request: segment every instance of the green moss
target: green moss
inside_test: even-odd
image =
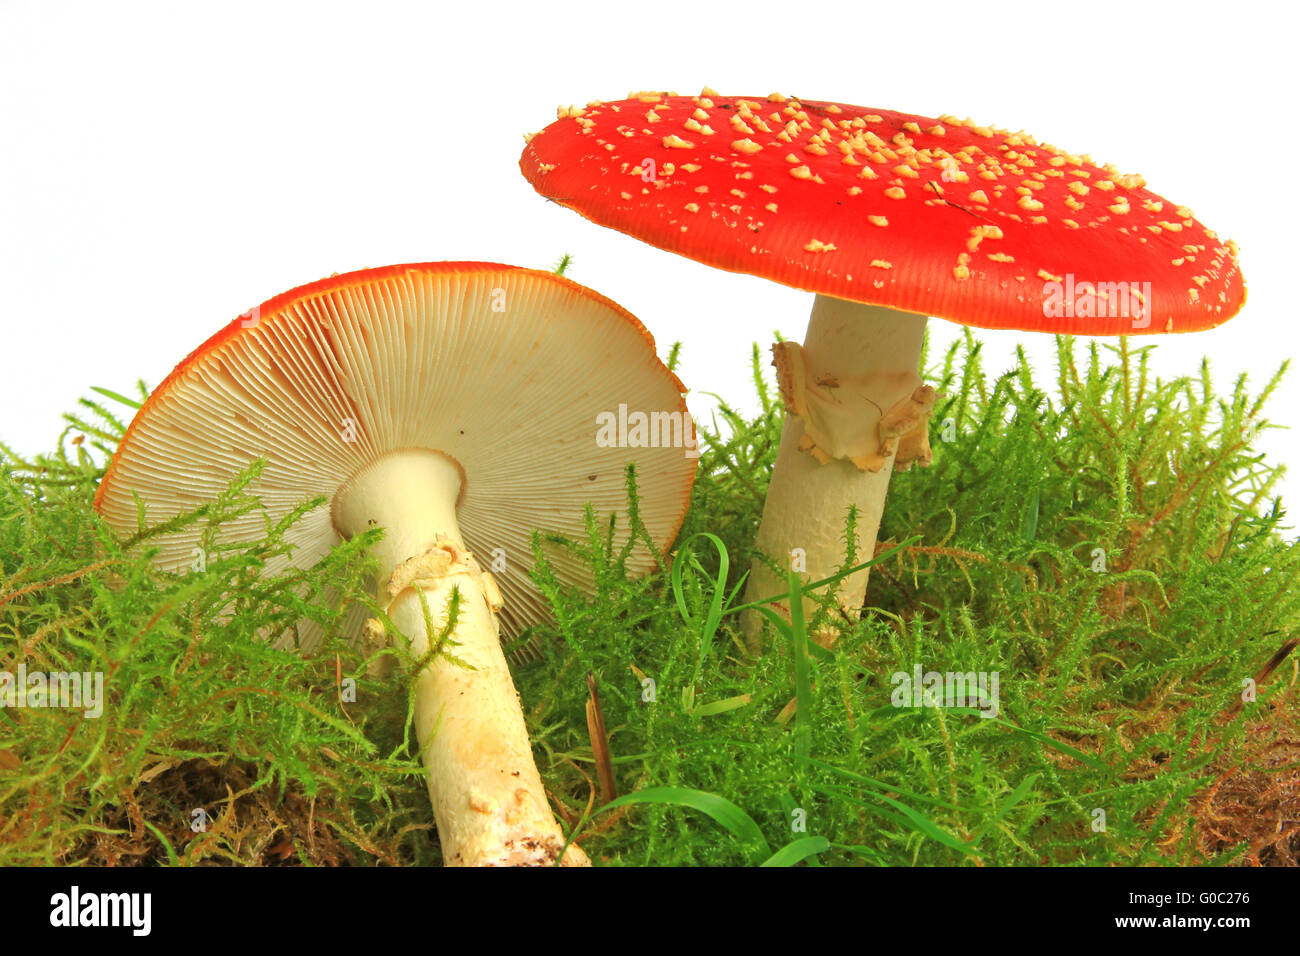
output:
[[[1291,660],[1263,673],[1300,624],[1300,590],[1289,588],[1300,554],[1273,491],[1282,469],[1254,451],[1264,403],[1281,373],[1252,395],[1242,379],[1220,397],[1204,366],[1197,376],[1162,382],[1149,375],[1150,347],[1059,344],[1058,370],[1049,390],[1025,360],[995,379],[983,371],[978,343],[968,335],[928,369],[942,395],[931,424],[934,466],[894,476],[863,620],[827,650],[807,640],[829,608],[802,626],[772,629],[764,654],[751,658],[737,634],[737,612],[782,420],[752,352],[762,412],[751,421],[724,404],[703,456],[692,508],[675,549],[652,577],[628,582],[605,516],[590,515],[586,540],[563,543],[593,566],[594,597],[561,587],[541,560],[534,576],[555,609],[555,621],[526,635],[541,651],[516,672],[542,774],[562,812],[598,863],[639,865],[779,862],[972,865],[1293,862],[1298,736]],[[210,530],[259,506],[247,492],[256,464],[219,501],[132,541],[117,541],[89,505],[122,426],[110,406],[88,400],[53,454],[27,463],[5,450],[0,461],[0,669],[103,671],[108,702],[101,720],[63,709],[0,709],[0,865],[85,862],[436,863],[439,858],[409,717],[407,677],[371,678],[366,661],[336,633],[319,656],[306,662],[257,640],[309,615],[332,628],[346,599],[365,598],[365,538],[342,545],[312,570],[264,580],[257,569],[283,549],[287,522],[268,523],[263,540],[212,553],[203,570],[167,576],[147,561],[148,537],[193,521]],[[893,707],[894,674],[922,671],[998,673],[998,719],[968,708]],[[617,787],[632,800],[597,809],[595,756],[587,725],[588,673],[598,686]],[[1249,677],[1261,677],[1257,701],[1232,709]],[[630,526],[643,545],[629,476]],[[356,702],[345,701],[340,679],[356,681]],[[209,819],[202,833],[190,828],[199,807]]]

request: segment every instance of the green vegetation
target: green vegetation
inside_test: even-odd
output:
[[[596,595],[564,589],[541,563],[535,578],[555,609],[555,622],[519,638],[514,650],[535,649],[515,672],[542,772],[563,818],[596,863],[638,865],[1295,863],[1300,844],[1300,741],[1292,638],[1300,636],[1300,547],[1272,493],[1281,469],[1252,450],[1276,376],[1255,396],[1239,380],[1225,397],[1214,394],[1208,373],[1164,383],[1148,375],[1150,347],[1079,345],[1063,338],[1050,393],[1024,360],[995,380],[983,371],[978,343],[969,335],[928,368],[942,395],[931,425],[935,464],[894,477],[863,621],[827,642],[828,607],[808,621],[774,622],[763,655],[751,657],[738,633],[739,601],[782,419],[752,353],[763,412],[751,422],[724,405],[702,458],[688,521],[658,574],[629,583],[604,516],[589,516],[587,540],[563,543],[592,564]],[[339,635],[313,660],[301,660],[256,638],[281,633],[304,615],[333,624],[346,599],[366,600],[364,538],[340,546],[315,569],[267,581],[256,570],[284,547],[285,522],[267,526],[265,540],[220,551],[186,575],[162,574],[148,561],[149,538],[190,521],[208,530],[259,505],[247,492],[256,464],[217,503],[123,542],[98,521],[90,500],[123,426],[115,411],[134,400],[103,391],[70,421],[57,453],[26,462],[0,447],[0,671],[104,671],[107,702],[99,720],[68,709],[0,708],[0,865],[94,863],[437,863],[439,856],[408,715],[408,681],[401,670],[383,678]],[[997,718],[981,717],[981,707],[894,707],[892,674],[925,671],[999,674]],[[589,673],[597,689],[619,801],[601,806],[601,756],[588,731]],[[1249,677],[1258,678],[1258,699],[1234,708]],[[191,829],[197,807],[208,815],[202,832]]]

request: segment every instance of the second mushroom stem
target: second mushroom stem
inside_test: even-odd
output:
[[[481,570],[461,539],[456,519],[456,504],[461,485],[460,471],[454,461],[434,451],[414,450],[388,454],[361,471],[340,491],[331,508],[336,528],[349,537],[377,524],[388,531],[372,552],[381,561],[380,596],[394,625],[411,640],[410,652],[419,661],[428,655],[431,642],[443,637],[444,645],[417,673],[415,721],[444,859],[448,865],[551,865],[560,857],[565,841],[551,810],[533,756],[520,703],[500,642],[496,614],[502,603],[491,575]],[[585,865],[589,861],[577,846],[569,846],[560,865]],[[454,626],[449,625],[453,591],[458,593]],[[426,625],[424,606],[428,607],[433,632]]]
[[[756,545],[781,568],[794,568],[806,582],[829,578],[846,562],[845,532],[850,507],[856,507],[856,549],[851,562],[858,565],[873,557],[886,496],[897,456],[901,468],[929,460],[927,418],[934,399],[934,390],[921,384],[919,366],[927,317],[818,295],[803,346],[786,341],[774,347],[774,363],[787,414]],[[855,622],[865,599],[868,571],[864,569],[834,584],[838,607],[845,623]],[[754,562],[745,601],[753,602],[785,592],[787,582],[761,561]],[[763,618],[749,611],[742,622],[751,647],[756,649]],[[788,601],[778,600],[773,605],[788,620]],[[805,597],[805,615],[812,616],[814,601]]]

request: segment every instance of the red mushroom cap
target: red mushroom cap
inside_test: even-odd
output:
[[[782,97],[726,97],[708,90],[696,97],[644,92],[623,100],[560,110],[560,119],[529,139],[519,166],[536,190],[596,222],[709,265],[768,278],[804,290],[985,327],[1082,334],[1197,331],[1219,325],[1238,313],[1246,296],[1233,242],[1221,240],[1189,211],[1146,189],[1144,179],[1016,134],[948,116],[934,119],[891,111]]]

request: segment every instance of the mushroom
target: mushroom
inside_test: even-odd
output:
[[[927,315],[985,328],[1097,335],[1196,331],[1226,322],[1246,298],[1234,242],[1221,240],[1182,207],[1147,190],[1144,179],[1014,133],[947,116],[936,118],[781,96],[729,98],[706,88],[698,97],[652,92],[560,110],[558,121],[527,138],[520,169],[537,191],[593,221],[718,268],[760,276],[816,294],[804,343],[781,342],[772,351],[787,414],[756,545],[779,564],[801,563],[813,581],[832,576],[844,562],[847,513],[856,508],[858,564],[872,558],[891,472],[932,460],[926,424],[937,395],[918,370]],[[855,621],[864,600],[868,572],[865,568],[841,581],[836,599],[846,621]],[[785,592],[785,581],[757,560],[749,580],[748,602]],[[761,619],[751,613],[745,628],[754,641]]]
[[[585,865],[581,849],[568,846],[549,807],[526,732],[525,722],[498,635],[499,623],[510,634],[548,615],[546,603],[529,578],[532,530],[583,536],[587,503],[600,513],[620,512],[626,502],[626,467],[636,466],[641,520],[658,548],[669,546],[684,518],[697,459],[680,381],[657,359],[652,338],[637,319],[605,297],[554,274],[488,263],[444,262],[393,266],[338,275],[292,290],[239,317],[193,352],[154,391],[135,417],[108,468],[94,503],[106,522],[125,536],[137,531],[136,495],[154,524],[213,500],[255,458],[267,461],[254,489],[274,520],[315,495],[329,500],[291,527],[292,557],[268,561],[264,573],[314,564],[337,542],[379,525],[387,532],[371,552],[378,560],[377,599],[419,660],[430,650],[423,601],[439,637],[447,626],[452,593],[459,592],[451,661],[440,652],[417,674],[415,720],[444,859],[451,865]],[[632,428],[604,441],[600,425],[625,407],[681,429],[676,445]],[[158,563],[170,570],[190,567],[200,534],[193,528],[156,539]],[[318,626],[305,620],[277,643],[310,654],[325,637]],[[222,527],[226,542],[262,536],[264,517],[251,513]],[[348,612],[342,633],[375,637],[383,628],[357,605]],[[590,573],[562,551],[552,558],[560,581],[586,586]],[[627,562],[633,573],[651,569],[655,558],[639,547]]]

